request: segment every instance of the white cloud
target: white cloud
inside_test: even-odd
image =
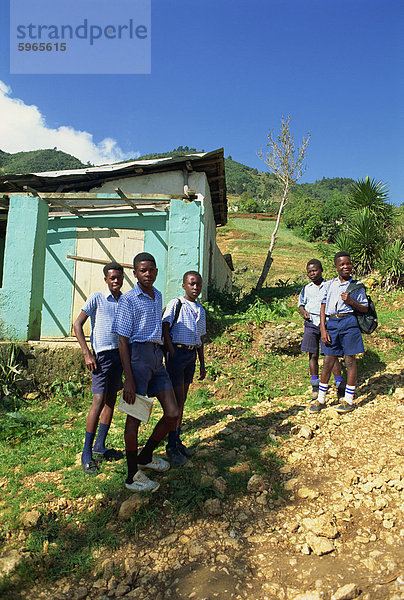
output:
[[[45,118],[36,105],[26,105],[22,100],[11,97],[11,89],[0,80],[0,112],[2,116],[0,120],[0,149],[10,153],[55,147],[78,158],[84,163],[90,162],[96,165],[122,161],[139,156],[138,152],[125,153],[113,138],[106,138],[97,144],[93,140],[92,134],[85,131],[80,131],[68,126],[63,126],[53,129],[46,125]]]

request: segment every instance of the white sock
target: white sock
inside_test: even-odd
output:
[[[345,392],[344,401],[351,405],[353,404],[353,399],[355,390],[355,386],[350,386],[346,385]]]
[[[317,400],[319,403],[324,404],[325,402],[326,394],[329,386],[328,384],[320,383],[319,386],[319,391],[318,395]]]

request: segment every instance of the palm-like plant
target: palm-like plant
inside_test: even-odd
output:
[[[392,243],[384,247],[379,254],[378,265],[379,270],[385,282],[386,289],[390,289],[396,286],[400,283],[400,279],[404,276],[404,241],[397,239]]]
[[[393,215],[393,206],[387,202],[389,192],[387,186],[381,181],[377,181],[367,177],[364,179],[360,179],[354,183],[348,196],[347,201],[348,210],[351,214],[361,209],[367,208],[375,220],[380,224],[382,223],[386,225],[390,223]]]

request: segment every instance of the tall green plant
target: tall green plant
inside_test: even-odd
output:
[[[399,285],[401,277],[404,277],[404,242],[398,239],[392,243],[382,248],[381,252],[380,252],[377,266],[384,280],[385,286],[387,290],[391,289]]]
[[[380,224],[382,223],[386,224],[391,222],[393,211],[393,206],[388,203],[388,187],[381,181],[377,181],[368,177],[364,179],[360,179],[354,182],[347,198],[347,205],[348,209],[351,214],[363,209],[367,209],[375,220]]]

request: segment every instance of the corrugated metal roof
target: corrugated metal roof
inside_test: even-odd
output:
[[[84,192],[100,186],[104,183],[118,178],[135,177],[153,173],[187,169],[189,171],[205,172],[209,183],[212,200],[212,206],[216,225],[224,225],[227,221],[227,206],[224,155],[223,148],[205,153],[200,153],[156,159],[132,161],[123,163],[78,169],[22,174],[8,174],[0,177],[0,192],[6,194],[24,191],[24,186],[28,186],[39,192]]]

